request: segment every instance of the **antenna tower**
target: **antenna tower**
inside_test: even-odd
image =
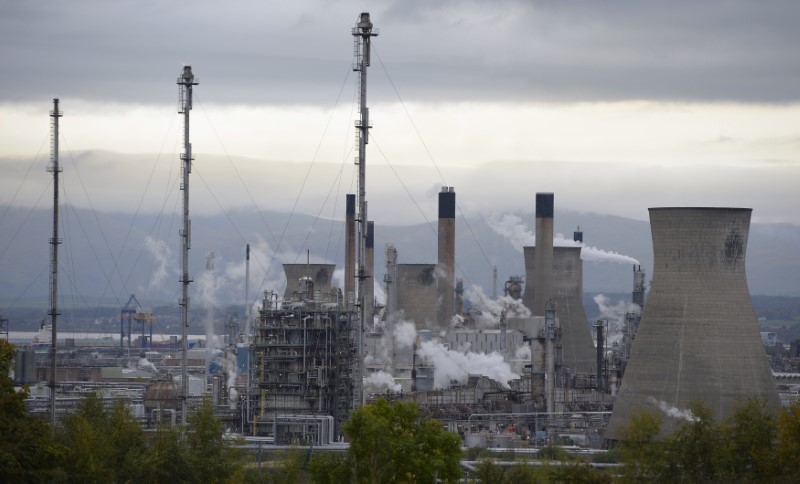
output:
[[[179,113],[184,115],[184,151],[180,156],[182,163],[182,179],[180,188],[183,192],[183,226],[180,232],[182,253],[181,264],[182,273],[180,281],[182,286],[182,293],[179,302],[181,309],[182,347],[181,372],[182,379],[181,396],[181,424],[186,425],[187,415],[188,381],[187,360],[188,349],[189,299],[188,293],[189,285],[192,281],[188,272],[188,256],[191,243],[189,211],[189,176],[193,159],[190,138],[190,112],[192,108],[192,87],[198,84],[192,72],[191,66],[184,66],[181,76],[176,80],[179,87]]]
[[[53,109],[50,113],[52,130],[51,135],[51,163],[46,170],[53,173],[53,235],[50,241],[51,250],[50,257],[50,270],[51,274],[49,288],[51,328],[50,367],[50,402],[51,422],[55,430],[56,422],[56,356],[57,334],[57,317],[59,313],[57,307],[58,258],[58,246],[61,242],[58,229],[59,217],[59,174],[62,170],[59,164],[59,118],[64,115],[59,109],[59,98],[53,98]]]
[[[357,340],[357,356],[358,360],[355,373],[355,381],[354,407],[359,407],[364,403],[363,384],[364,369],[363,364],[363,333],[368,310],[365,306],[365,282],[371,275],[366,273],[365,264],[366,241],[367,235],[367,203],[365,198],[366,150],[370,125],[369,120],[369,111],[366,104],[367,94],[367,68],[370,64],[370,47],[371,37],[379,35],[377,29],[373,29],[369,13],[363,12],[352,31],[354,39],[354,59],[353,70],[359,72],[359,117],[356,121],[355,125],[358,130],[358,158],[355,162],[358,166],[357,223],[357,239],[356,248],[357,280],[356,297],[358,309]]]

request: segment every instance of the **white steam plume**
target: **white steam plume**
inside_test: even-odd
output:
[[[529,344],[523,344],[516,350],[515,355],[515,359],[522,360],[530,360],[531,356],[531,350]]]
[[[377,371],[364,379],[364,384],[366,388],[369,388],[376,392],[387,390],[394,392],[399,392],[402,388],[400,384],[396,383],[393,377],[389,373],[382,371]]]
[[[522,247],[535,245],[535,234],[527,229],[523,223],[521,217],[514,214],[492,214],[486,218],[486,223],[498,234],[508,239],[514,248],[520,252],[524,251]]]
[[[415,324],[409,321],[400,321],[395,324],[393,333],[396,344],[398,348],[411,347],[415,342],[417,335]]]
[[[157,367],[145,357],[141,357],[138,362],[138,368],[150,369],[152,371],[157,373],[158,371]]]
[[[168,276],[171,268],[172,254],[171,250],[165,241],[149,236],[145,236],[145,248],[157,262],[158,266],[153,273],[147,289],[159,288],[164,279]]]
[[[512,214],[494,214],[486,218],[487,224],[498,234],[508,239],[515,249],[522,253],[524,246],[535,246],[535,234],[526,227],[519,216]],[[581,247],[581,260],[593,262],[612,262],[628,264],[639,264],[639,261],[632,257],[590,246],[584,244],[565,237],[557,233],[554,238],[554,246],[571,247]]]
[[[625,316],[626,312],[634,312],[639,311],[639,306],[625,300],[619,300],[613,304],[609,298],[603,294],[598,294],[593,298],[599,309],[601,318],[608,320],[608,334],[607,339],[609,344],[613,344],[621,339]]]
[[[638,260],[632,257],[618,253],[613,251],[609,251],[586,245],[584,243],[575,241],[571,239],[566,238],[561,234],[557,234],[554,238],[554,246],[577,247],[581,247],[581,259],[585,261],[594,262],[611,262],[625,264],[639,264]]]
[[[698,417],[694,416],[690,409],[682,410],[676,407],[671,406],[664,401],[656,399],[652,397],[648,397],[648,401],[655,405],[669,417],[685,420],[691,422],[695,422],[700,421]]]
[[[506,389],[511,388],[507,382],[521,377],[512,371],[508,363],[504,361],[503,356],[495,351],[489,354],[469,352],[461,352],[450,350],[437,341],[427,341],[422,343],[417,353],[423,358],[433,362],[434,368],[434,388],[446,388],[452,379],[464,383],[469,374],[481,374],[496,381]]]
[[[236,357],[233,353],[228,352],[222,362],[227,376],[226,384],[229,392],[229,407],[231,410],[235,410],[238,402],[238,392],[235,387],[238,374],[238,369]]]
[[[523,304],[521,300],[517,300],[509,296],[503,296],[493,299],[486,295],[481,286],[474,285],[467,288],[465,292],[464,298],[468,300],[473,304],[479,304],[485,311],[476,319],[476,326],[483,328],[493,328],[499,325],[501,312],[505,310],[506,317],[531,317],[531,311]]]

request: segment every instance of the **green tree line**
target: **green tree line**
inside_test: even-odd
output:
[[[355,410],[342,429],[350,442],[347,452],[324,452],[301,449],[271,455],[271,461],[257,463],[254,456],[238,449],[225,435],[209,401],[202,403],[189,414],[187,427],[160,427],[151,433],[143,431],[122,401],[107,409],[99,396],[92,394],[83,399],[72,413],[63,417],[54,432],[50,424],[27,412],[23,403],[28,394],[16,391],[8,375],[13,357],[13,346],[0,339],[0,482],[158,483],[162,482],[325,483],[401,483],[456,482],[462,478],[460,438],[434,419],[426,419],[416,404],[382,400]],[[758,400],[744,401],[730,417],[719,422],[708,407],[701,404],[691,405],[692,418],[679,423],[672,435],[662,436],[660,415],[640,412],[620,431],[620,440],[615,450],[594,457],[595,462],[620,462],[624,466],[600,470],[590,467],[588,460],[568,456],[562,449],[551,447],[540,450],[540,458],[554,461],[538,467],[522,465],[504,466],[485,459],[470,478],[483,483],[558,482],[797,482],[800,475],[800,402],[781,410],[775,418]]]

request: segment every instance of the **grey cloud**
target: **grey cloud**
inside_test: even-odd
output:
[[[601,2],[508,1],[426,2],[416,1],[376,1],[370,5],[373,21],[382,30],[374,45],[405,100],[593,101],[635,99],[785,103],[800,100],[796,80],[800,75],[800,62],[793,49],[800,41],[795,22],[800,16],[800,3],[789,1],[764,3],[747,1]],[[0,59],[5,67],[0,72],[0,100],[23,102],[57,95],[104,101],[144,103],[172,102],[175,94],[167,87],[182,63],[191,63],[202,83],[201,97],[216,103],[273,103],[328,104],[334,101],[351,60],[352,40],[349,31],[363,5],[350,1],[248,2],[109,2],[93,0],[25,2],[0,1]],[[397,100],[378,62],[373,63],[371,100]]]

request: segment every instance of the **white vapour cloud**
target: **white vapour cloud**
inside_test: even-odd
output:
[[[516,359],[525,360],[529,360],[531,357],[531,350],[529,344],[522,344],[516,351],[514,355]]]
[[[493,328],[499,325],[501,312],[505,310],[506,317],[531,317],[531,311],[523,304],[521,300],[517,300],[509,296],[500,296],[494,299],[486,295],[481,286],[474,285],[466,288],[464,297],[472,303],[477,305],[483,310],[476,320],[476,326],[483,328]]]
[[[446,388],[452,379],[464,383],[470,374],[481,374],[498,382],[505,388],[509,388],[508,382],[521,377],[514,373],[508,363],[504,361],[503,356],[495,351],[489,354],[481,353],[452,351],[437,341],[426,341],[421,344],[417,352],[419,356],[432,362],[434,366],[434,388]]]
[[[615,252],[597,248],[565,237],[561,234],[557,234],[554,238],[554,246],[577,247],[581,247],[581,259],[585,261],[596,262],[611,262],[625,264],[639,264],[638,260],[632,257]]]
[[[376,302],[380,304],[386,304],[386,297],[383,286],[378,282],[378,278],[374,278],[374,297]]]
[[[664,401],[656,399],[652,397],[648,397],[648,401],[655,405],[669,417],[685,420],[691,422],[695,422],[700,421],[698,417],[694,416],[690,409],[686,409],[682,410],[676,407],[670,405]]]
[[[364,383],[365,387],[374,391],[379,391],[388,390],[392,392],[399,392],[401,389],[401,385],[395,382],[394,378],[389,373],[382,371],[377,371],[364,379]]]
[[[151,370],[154,372],[158,372],[158,370],[156,366],[146,358],[142,357],[138,362],[138,368],[142,368]]]
[[[486,222],[497,234],[507,238],[515,249],[522,253],[524,246],[535,246],[535,233],[530,231],[522,221],[521,217],[514,214],[492,214],[486,218]],[[584,244],[565,237],[561,234],[555,234],[554,239],[554,246],[569,247],[581,247],[581,260],[593,262],[611,262],[629,264],[639,264],[639,261],[632,257]]]
[[[415,324],[409,321],[399,321],[395,326],[393,331],[395,342],[399,348],[407,347],[411,347],[415,342],[417,335]]]
[[[522,252],[525,246],[535,246],[535,234],[527,229],[518,215],[512,214],[492,214],[486,217],[486,222],[497,234],[506,238],[517,251]]]
[[[159,288],[163,280],[168,276],[172,266],[172,252],[168,245],[164,240],[157,239],[149,235],[145,237],[145,248],[152,256],[158,264],[152,275],[148,289]]]
[[[608,333],[607,337],[609,345],[621,340],[624,323],[626,313],[639,311],[639,306],[623,299],[617,301],[613,304],[611,299],[603,294],[598,294],[593,298],[599,309],[601,318],[608,320]]]
[[[228,352],[222,362],[227,376],[226,384],[229,390],[229,407],[232,411],[236,409],[238,398],[238,392],[235,387],[238,374],[238,370],[236,358],[234,354]]]

